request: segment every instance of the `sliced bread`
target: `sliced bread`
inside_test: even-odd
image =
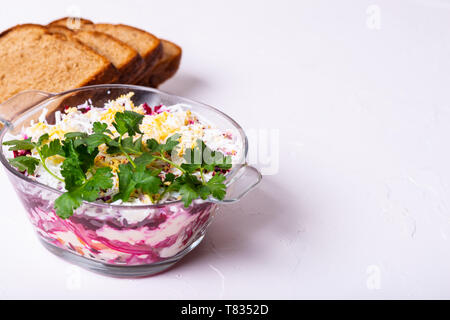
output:
[[[181,48],[172,42],[165,40],[160,40],[160,49],[157,45],[158,38],[142,30],[124,25],[100,24],[95,24],[90,20],[79,18],[78,23],[79,27],[85,30],[94,30],[103,32],[108,34],[127,43],[138,51],[144,57],[145,63],[140,71],[136,73],[134,78],[129,79],[128,83],[135,83],[148,86],[156,87],[174,75],[178,69],[180,64],[182,52]],[[49,26],[66,26],[75,25],[75,18],[66,17],[52,22]]]
[[[161,39],[162,44],[163,48],[163,55],[160,60],[159,59],[152,69],[149,76],[141,81],[140,84],[152,87],[157,87],[164,82],[173,76],[177,71],[179,67],[181,60],[182,54],[182,50],[179,46],[174,43],[167,40]]]
[[[161,41],[153,35],[140,29],[125,25],[119,24],[115,25],[111,24],[95,24],[93,25],[87,24],[82,26],[82,30],[93,30],[105,33],[118,39],[135,49],[145,61],[145,69],[133,79],[130,82],[136,83],[148,77],[148,73],[155,64],[162,56],[163,51]]]
[[[49,32],[45,27],[38,25],[27,24],[16,26],[0,34],[0,103],[20,92],[32,89],[53,92],[59,92],[92,84],[113,83],[118,79],[118,73],[116,69],[108,60],[80,42],[66,36]]]
[[[83,30],[73,31],[65,27],[57,25],[50,25],[48,28],[50,32],[62,33],[75,38],[112,62],[119,72],[120,76],[118,80],[119,83],[130,83],[131,80],[144,69],[145,65],[144,61],[137,51],[121,41],[104,33],[93,31]]]
[[[74,37],[111,61],[116,68],[117,68],[121,75],[118,80],[119,83],[132,83],[133,79],[139,74],[140,74],[145,67],[145,62],[138,52],[128,45],[121,41],[105,33],[95,31],[82,30],[75,32]]]

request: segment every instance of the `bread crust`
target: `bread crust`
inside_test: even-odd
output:
[[[51,26],[47,26],[47,30],[52,33],[56,33],[61,34],[68,36],[72,36],[73,35],[73,31],[70,29],[66,27],[58,25],[53,25]]]
[[[140,74],[138,74],[134,80],[136,83],[140,83],[146,79],[150,77],[153,68],[162,57],[163,55],[163,49],[161,41],[159,44],[147,61],[146,64],[145,70]]]
[[[117,24],[116,26],[123,28],[125,28],[139,32],[145,33],[148,37],[152,38],[152,39],[155,43],[153,50],[145,57],[143,57],[146,63],[147,67],[148,68],[153,66],[162,56],[162,44],[159,38],[158,38],[152,34],[146,31],[132,26],[121,24]]]
[[[126,67],[121,70],[121,73],[125,76],[120,80],[119,81],[120,83],[129,84],[135,84],[134,80],[136,76],[140,74],[145,68],[145,62],[142,57],[138,54],[130,61],[130,62]]]
[[[42,29],[42,30],[44,33],[47,32],[46,28],[43,26],[38,24],[34,24],[28,23],[30,24],[22,24],[14,26],[0,33],[0,38],[4,36],[5,36],[12,31],[13,31],[20,28],[30,27],[34,27],[38,29]]]
[[[177,71],[180,65],[182,56],[182,51],[181,47],[170,41],[164,39],[160,39],[163,44],[164,52],[163,56],[152,69],[148,77],[144,79],[139,84],[152,87],[157,87],[164,82],[173,76]]]

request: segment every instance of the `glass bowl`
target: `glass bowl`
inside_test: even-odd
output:
[[[30,179],[8,164],[8,148],[1,146],[0,159],[15,190],[22,202],[40,240],[47,249],[70,262],[94,271],[118,277],[138,277],[152,275],[166,270],[197,246],[202,240],[206,231],[217,211],[219,205],[238,201],[262,180],[261,174],[254,168],[246,164],[248,144],[244,131],[234,120],[215,108],[193,101],[149,88],[129,85],[97,85],[55,94],[38,91],[28,91],[18,94],[0,106],[0,120],[3,126],[0,136],[0,145],[9,135],[17,135],[24,126],[28,126],[31,120],[37,120],[45,107],[48,109],[47,120],[51,124],[54,120],[54,112],[63,109],[65,105],[76,106],[90,99],[95,106],[101,106],[105,103],[131,91],[135,93],[133,100],[136,105],[146,102],[150,105],[170,105],[182,103],[202,118],[221,129],[229,130],[235,134],[241,148],[239,160],[227,175],[227,196],[222,202],[212,198],[205,200],[197,199],[186,209],[180,200],[162,204],[134,206],[84,202],[75,212],[73,216],[65,220],[58,217],[54,210],[54,201],[62,192]]]

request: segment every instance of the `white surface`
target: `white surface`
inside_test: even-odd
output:
[[[265,177],[262,185],[238,204],[224,207],[201,245],[170,271],[152,278],[133,280],[112,279],[79,269],[53,256],[39,244],[21,206],[3,172],[0,178],[0,200],[2,204],[0,298],[332,298],[450,298],[450,154],[449,149],[450,119],[450,1],[221,1],[105,1],[9,1],[0,12],[0,29],[24,22],[44,23],[67,14],[69,4],[76,5],[84,16],[99,22],[122,22],[138,26],[179,43],[184,49],[183,65],[176,77],[163,85],[161,89],[218,106],[248,129],[280,129],[280,160],[278,174]],[[380,14],[379,26],[373,15],[378,9]]]

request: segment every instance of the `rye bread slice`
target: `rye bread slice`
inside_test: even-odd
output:
[[[87,24],[82,26],[82,30],[93,30],[105,33],[118,39],[135,49],[145,61],[145,67],[140,74],[136,75],[136,77],[130,81],[133,83],[137,83],[148,76],[148,73],[155,64],[162,56],[163,51],[161,41],[152,34],[140,29],[126,25],[120,24]]]
[[[138,52],[128,45],[121,41],[105,33],[95,31],[82,30],[75,32],[74,37],[111,61],[116,68],[117,68],[121,75],[118,80],[119,83],[129,83],[140,73],[141,73],[145,66],[145,62]]]
[[[73,31],[65,27],[58,25],[50,25],[48,28],[50,32],[62,33],[68,36],[71,36],[78,40],[109,60],[116,68],[120,74],[118,81],[120,83],[129,83],[137,74],[141,72],[145,65],[144,61],[137,51],[121,41],[102,32],[83,30]]]
[[[0,103],[20,92],[32,89],[53,92],[58,92],[93,84],[113,83],[118,79],[118,73],[114,66],[106,59],[78,41],[60,34],[50,33],[45,27],[38,25],[27,24],[16,26],[7,30],[0,34]]]
[[[140,84],[152,87],[157,87],[164,82],[173,76],[177,71],[180,65],[182,54],[182,50],[179,46],[172,42],[167,40],[161,39],[162,44],[163,48],[163,54],[160,60],[157,61],[157,62],[151,70],[150,76],[140,82]]]
[[[149,64],[148,61],[142,70],[137,75],[134,79],[132,79],[127,83],[136,83],[143,85],[154,87],[157,87],[175,74],[179,67],[181,59],[182,51],[180,47],[170,41],[161,39],[161,51],[160,58]],[[86,30],[99,30],[103,32],[109,32],[116,37],[120,37],[129,39],[135,37],[130,30],[138,31],[146,33],[146,32],[129,26],[121,25],[99,24],[95,25],[92,21],[80,18],[78,23],[80,27]],[[149,44],[149,39],[141,35],[137,42],[132,43],[137,50],[139,45],[141,46],[140,53],[145,55],[145,46]],[[66,17],[55,21],[49,24],[52,26],[68,25],[73,24],[73,18]],[[121,31],[116,30],[117,26],[123,26]],[[150,41],[156,37],[152,36]],[[123,35],[118,35],[120,31]]]

